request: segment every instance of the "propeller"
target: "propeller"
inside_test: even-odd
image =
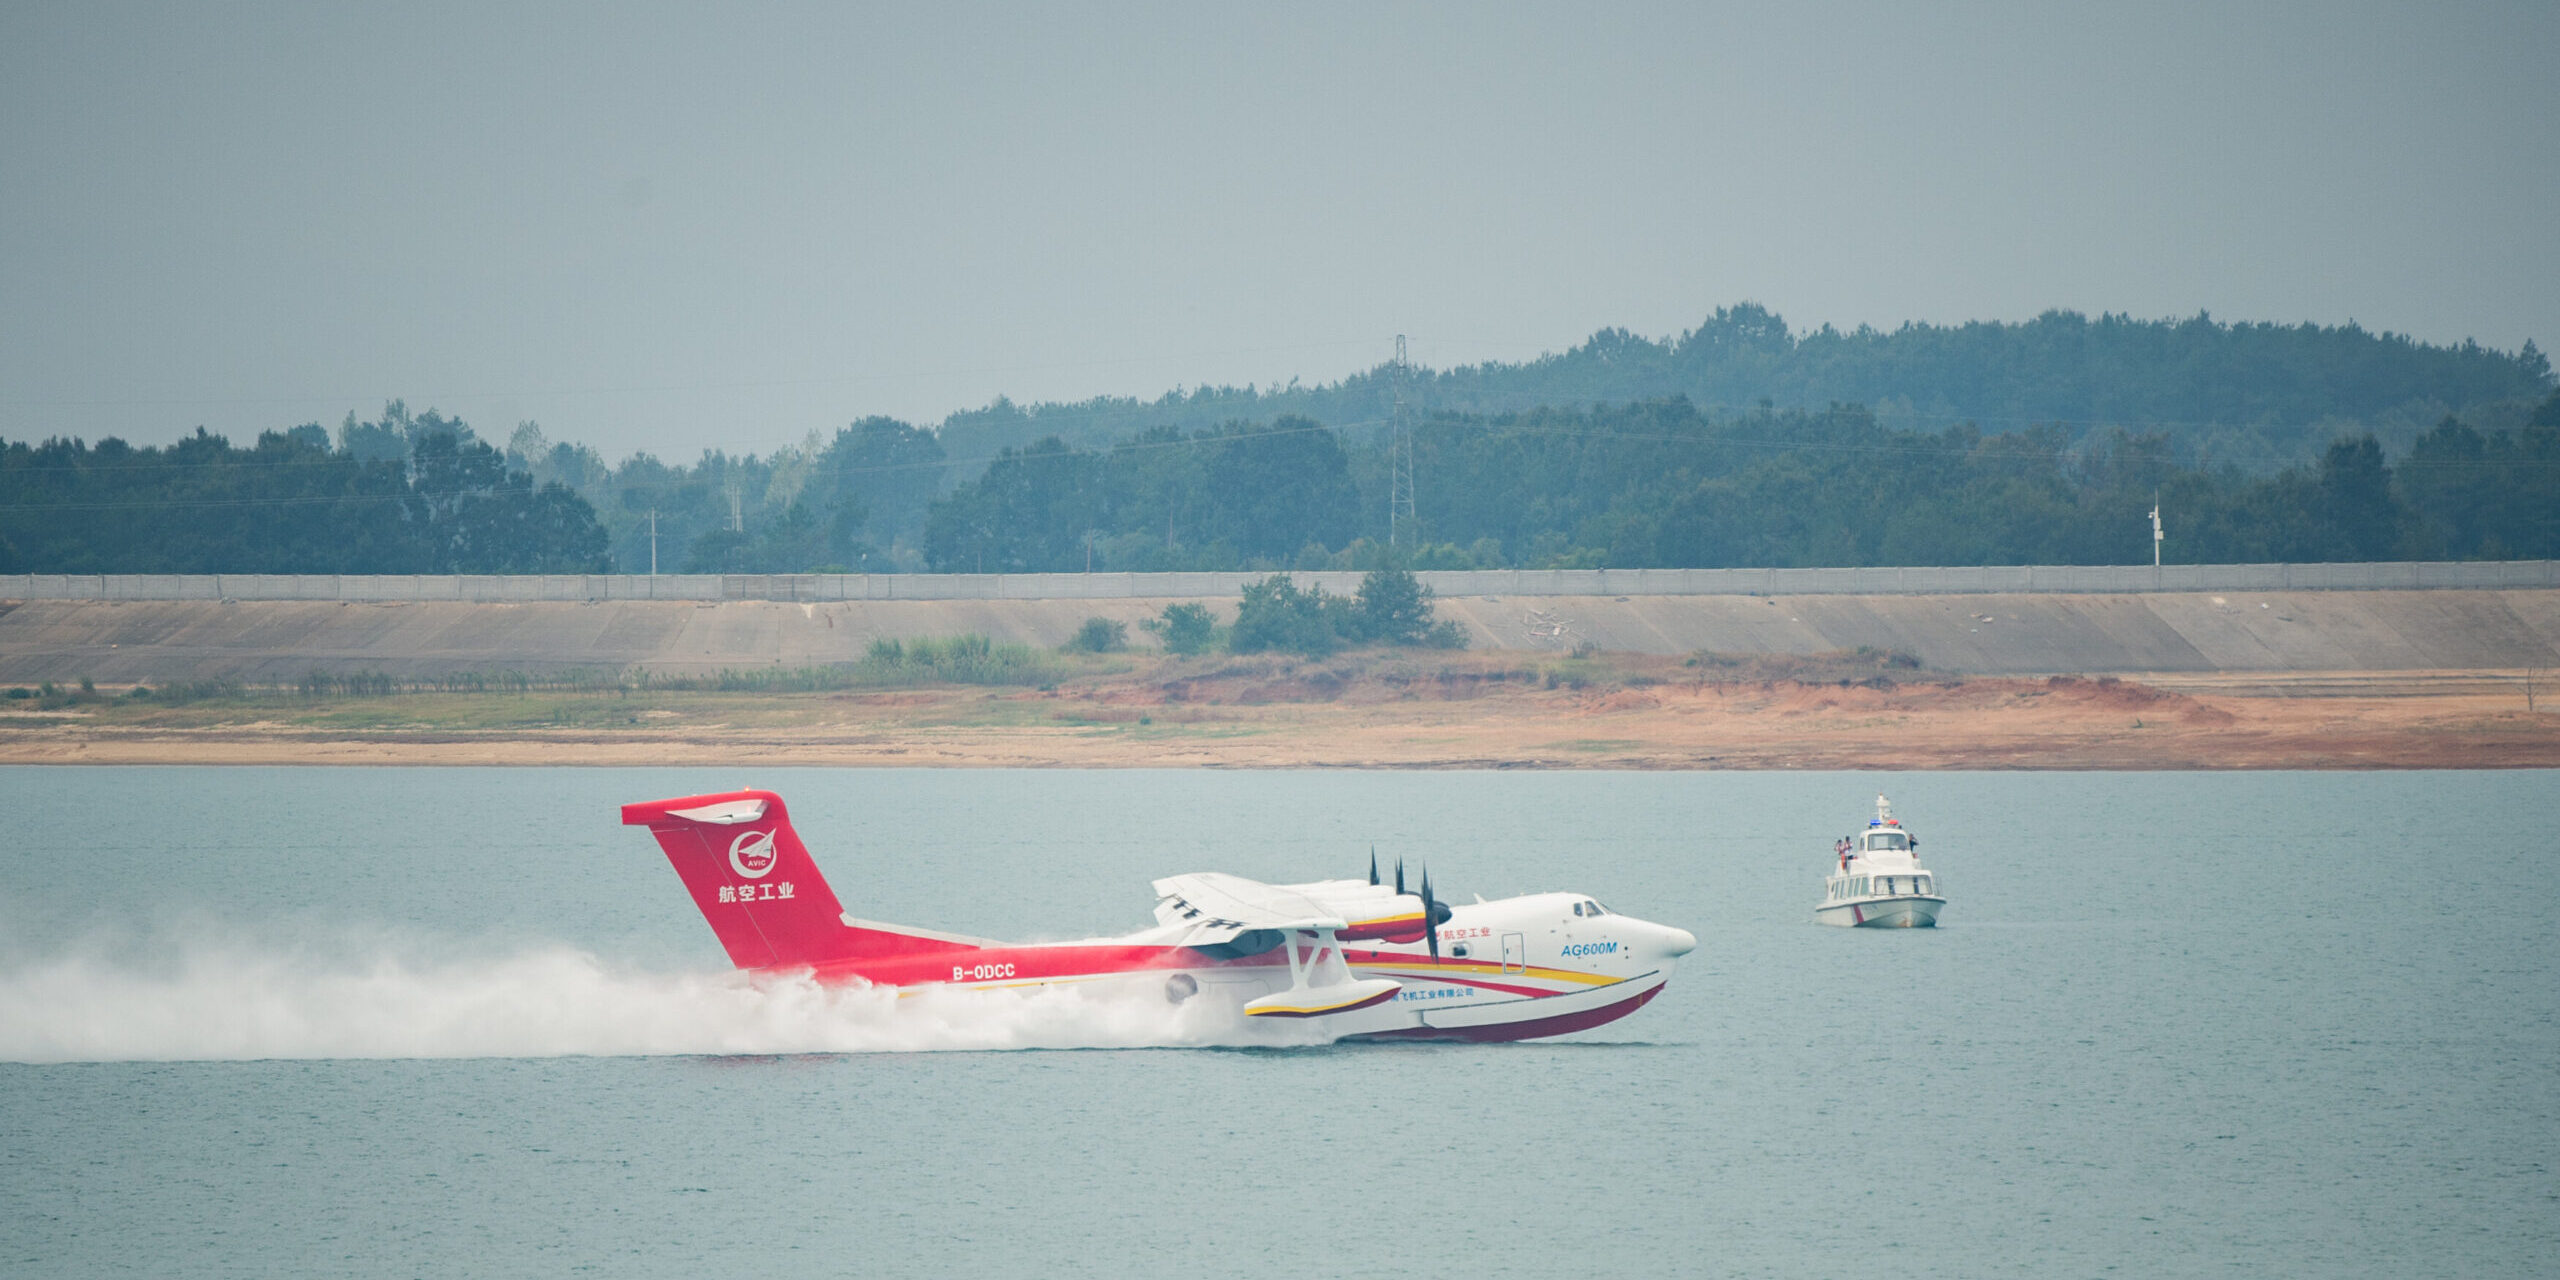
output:
[[[1424,909],[1426,939],[1430,954],[1436,962],[1439,957],[1437,926],[1448,921],[1453,915],[1451,907],[1433,897],[1427,866],[1422,869],[1419,893]],[[1403,859],[1399,858],[1395,865],[1394,885],[1396,894],[1402,896],[1408,893]],[[1372,851],[1369,884],[1380,885],[1375,849],[1373,845]]]
[[[1423,902],[1429,953],[1436,963],[1439,958],[1439,951],[1436,928],[1442,918],[1440,906],[1432,897],[1427,866],[1423,870],[1420,888],[1420,895]]]

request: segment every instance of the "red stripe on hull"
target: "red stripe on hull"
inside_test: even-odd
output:
[[[857,980],[900,988],[947,984],[1044,982],[1154,971],[1280,965],[1279,957],[1254,957],[1238,961],[1214,961],[1184,947],[1108,943],[1086,946],[989,947],[927,955],[872,958],[814,967],[813,977],[823,985]]]
[[[1465,1027],[1418,1027],[1347,1037],[1358,1040],[1409,1040],[1487,1043],[1523,1040],[1571,1033],[1610,1023],[1641,1008],[1659,993],[1663,984],[1658,984],[1647,991],[1623,1001],[1582,1012],[1517,1022]]]

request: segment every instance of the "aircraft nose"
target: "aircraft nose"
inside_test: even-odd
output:
[[[1689,931],[1648,921],[1643,923],[1632,942],[1649,941],[1649,950],[1661,959],[1667,960],[1686,955],[1695,949],[1698,939]]]

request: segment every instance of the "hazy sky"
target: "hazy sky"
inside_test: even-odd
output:
[[[1335,377],[1387,358],[1400,331],[1429,365],[1536,356],[1611,325],[1663,337],[1734,301],[1763,302],[1798,326],[2028,318],[2047,308],[2338,323],[2511,348],[2560,335],[2560,4],[1620,5],[1061,6],[285,5],[14,4],[0,5],[0,436],[169,439],[200,424],[232,434],[375,411],[391,396],[459,415],[497,439],[528,417],[556,438],[688,459],[706,446],[763,451],[874,412],[925,422],[982,403]]]

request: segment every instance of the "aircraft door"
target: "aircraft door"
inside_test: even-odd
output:
[[[1502,936],[1503,973],[1525,973],[1526,966],[1525,945],[1525,934],[1517,932],[1506,932]]]

